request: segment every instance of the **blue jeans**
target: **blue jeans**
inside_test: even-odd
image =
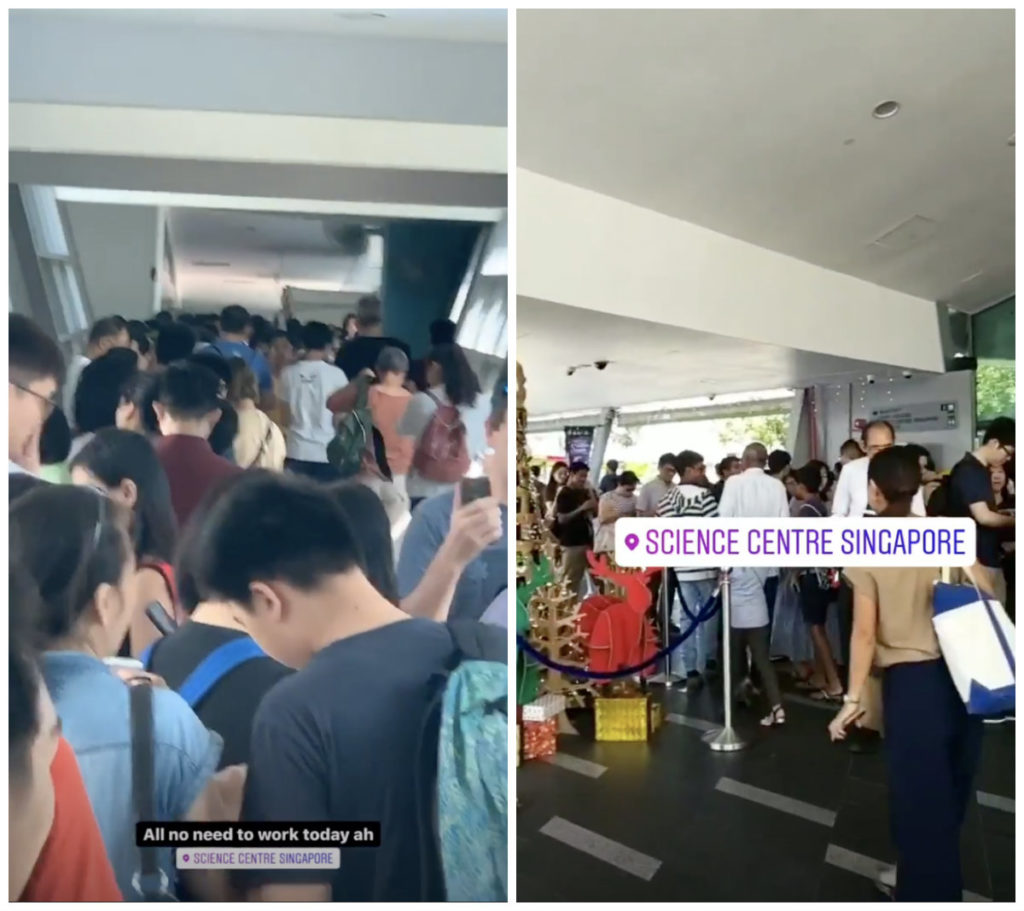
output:
[[[718,647],[720,623],[720,614],[716,613],[711,619],[700,623],[695,630],[674,653],[672,666],[675,673],[699,672],[706,667],[708,662],[716,660]],[[683,610],[679,600],[680,594],[691,614],[695,614],[705,606],[714,592],[715,584],[713,580],[677,581],[678,591],[673,597],[672,620],[683,630],[687,629],[692,622]]]

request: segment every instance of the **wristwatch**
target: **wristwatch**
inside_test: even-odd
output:
[[[844,693],[842,699],[843,705],[860,705],[860,699],[851,697],[848,693]]]

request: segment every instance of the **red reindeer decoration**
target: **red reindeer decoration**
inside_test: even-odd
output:
[[[588,669],[597,672],[610,672],[643,663],[654,655],[658,647],[656,635],[647,613],[653,601],[648,581],[659,570],[649,569],[638,571],[610,567],[605,556],[598,558],[591,552],[587,556],[593,575],[607,580],[626,592],[624,600],[615,596],[598,594],[588,597],[581,605],[578,622],[588,649]],[[643,672],[644,677],[654,672],[652,666]]]

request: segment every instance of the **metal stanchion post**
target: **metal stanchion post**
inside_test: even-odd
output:
[[[713,752],[730,752],[739,750],[748,745],[738,735],[732,725],[732,675],[731,652],[731,586],[729,570],[723,569],[720,579],[720,588],[722,603],[723,671],[724,725],[720,730],[710,732],[703,738]]]
[[[666,567],[663,571],[659,593],[659,600],[662,611],[661,611],[663,639],[662,647],[667,646],[671,641],[671,612],[672,600],[670,590],[670,568]],[[647,679],[649,683],[662,684],[669,686],[682,679],[672,671],[672,659],[673,653],[669,652],[664,658],[664,668],[662,672]]]

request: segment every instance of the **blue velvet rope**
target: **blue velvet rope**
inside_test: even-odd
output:
[[[652,666],[672,652],[694,633],[698,625],[711,619],[718,609],[717,590],[696,614],[691,613],[683,598],[679,598],[683,609],[690,621],[690,626],[675,639],[643,663],[611,672],[594,672],[575,666],[560,664],[539,651],[521,634],[517,634],[517,644],[519,649],[544,666],[572,677],[596,680],[611,680],[637,674]]]

